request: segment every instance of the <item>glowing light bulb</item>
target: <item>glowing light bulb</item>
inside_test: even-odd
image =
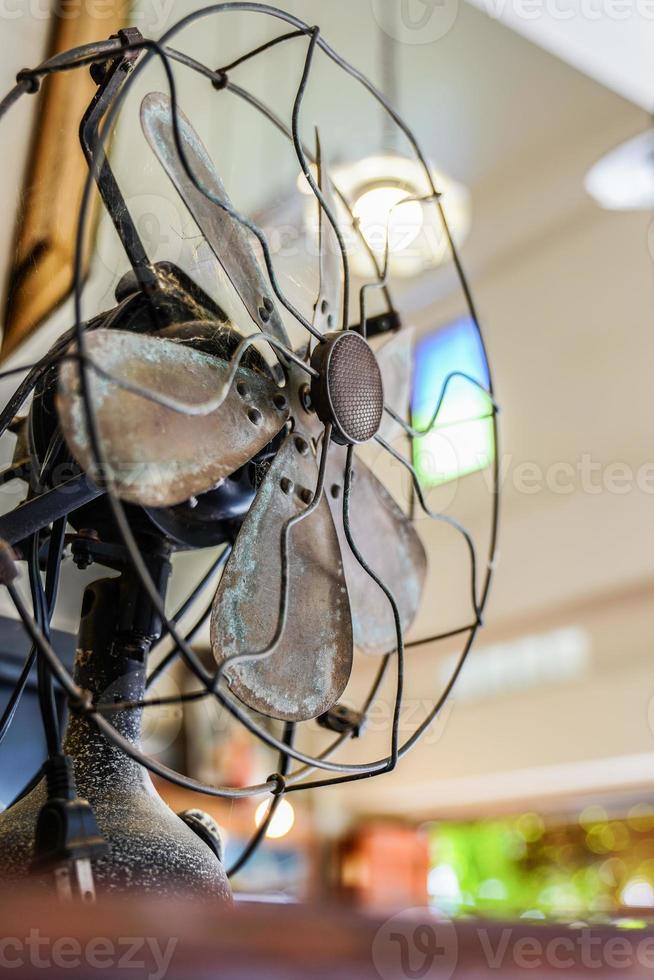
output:
[[[373,253],[379,266],[384,260],[387,237],[390,274],[405,277],[415,276],[448,260],[450,250],[437,205],[430,197],[432,180],[437,190],[454,241],[459,244],[466,238],[470,224],[470,203],[467,189],[434,169],[430,170],[431,182],[417,160],[391,153],[371,156],[329,168],[333,184],[350,204],[352,215],[337,197],[334,213],[340,227],[352,272],[363,279],[376,274],[368,249]],[[318,232],[317,209],[315,199],[305,178],[300,174],[297,186],[304,196],[305,226],[316,241]],[[352,216],[356,221],[357,228],[353,227]]]
[[[272,839],[278,839],[282,838],[288,834],[292,828],[295,822],[295,814],[293,806],[289,801],[282,799],[279,803],[266,833],[266,837]],[[269,808],[269,802],[264,800],[257,808],[254,819],[256,827],[260,827],[265,818]]]
[[[360,223],[361,231],[372,250],[380,256],[384,255],[387,235],[389,252],[396,254],[409,247],[419,235],[423,226],[423,210],[420,201],[412,200],[401,203],[412,196],[405,190],[397,186],[381,185],[364,191],[354,204],[353,213]]]

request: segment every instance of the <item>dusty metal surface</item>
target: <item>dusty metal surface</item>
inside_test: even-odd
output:
[[[228,902],[231,895],[224,867],[207,845],[167,806],[155,790],[148,772],[103,735],[89,719],[70,711],[63,746],[72,759],[78,792],[91,803],[100,829],[110,848],[109,854],[93,860],[93,877],[99,895],[131,893],[141,895]],[[75,681],[98,702],[141,700],[145,695],[145,661],[131,658],[117,635],[118,579],[96,581],[88,587],[75,659]],[[30,873],[36,821],[46,796],[44,779],[34,790],[0,816],[0,849],[3,859],[0,869],[0,891],[5,894],[20,881],[31,880],[54,900],[54,878],[51,873],[36,876]],[[110,718],[121,736],[138,746],[141,738],[142,710],[115,713]]]
[[[270,656],[257,662],[254,658],[229,667],[224,673],[232,690],[247,706],[274,718],[296,721],[312,719],[328,710],[340,697],[349,679],[352,662],[352,623],[339,543],[328,503],[324,497],[316,510],[290,530],[288,555],[289,593],[287,623],[278,645]],[[280,611],[281,577],[280,546],[283,524],[306,507],[318,481],[318,469],[308,434],[296,426],[280,449],[261,486],[228,561],[214,603],[211,625],[212,648],[218,664],[234,654],[265,649],[274,638]]]
[[[274,302],[272,291],[256,259],[246,231],[242,225],[202,192],[190,178],[178,153],[175,137],[170,99],[165,94],[152,92],[145,96],[141,105],[141,125],[147,140],[240,297],[253,320],[261,329],[272,334],[285,343],[289,343],[286,331]],[[208,152],[185,115],[177,109],[178,130],[188,165],[200,184],[218,198],[231,206],[227,193]]]
[[[175,505],[209,489],[249,460],[279,432],[289,415],[289,408],[274,382],[246,368],[240,368],[222,406],[205,415],[188,415],[127,391],[89,369],[88,376],[99,433],[117,493],[126,501],[152,507]],[[172,399],[198,405],[218,395],[229,372],[229,363],[171,340],[123,331],[99,329],[86,337],[88,356],[113,375]],[[93,477],[95,470],[82,398],[79,392],[79,367],[76,361],[61,362],[57,406],[64,437],[77,462]]]
[[[319,254],[320,292],[314,311],[313,326],[324,333],[340,327],[342,269],[339,243],[333,227],[323,207],[316,200],[319,216]],[[318,174],[318,184],[331,213],[335,216],[338,214],[332,185],[318,134],[316,130],[316,162]]]
[[[404,631],[409,628],[418,610],[427,571],[427,556],[416,531],[391,496],[362,461],[354,458],[350,499],[350,523],[352,538],[361,555],[392,593],[398,605]],[[343,494],[346,448],[333,445],[328,461],[326,489],[339,539],[351,605],[354,641],[358,649],[371,654],[383,654],[396,648],[396,630],[391,607],[387,597],[354,557],[346,538],[343,523]]]
[[[389,406],[405,420],[411,399],[414,332],[413,327],[404,327],[381,347],[376,352],[377,361],[382,376],[385,404]],[[387,442],[391,442],[402,434],[402,427],[385,411],[378,434]]]

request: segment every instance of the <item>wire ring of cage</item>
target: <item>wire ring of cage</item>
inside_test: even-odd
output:
[[[343,771],[343,767],[335,767],[333,768],[338,768],[339,771]],[[308,757],[304,757],[299,755],[298,756],[299,759],[306,758]],[[312,760],[310,761],[314,761],[316,760]],[[270,741],[270,739],[267,740]],[[330,766],[329,768],[331,768]],[[256,732],[255,733],[256,735]]]
[[[273,8],[269,8],[263,5],[246,3],[233,3],[231,4],[222,4],[200,11],[188,16],[168,31],[163,40],[165,41],[176,33],[189,23],[201,16],[230,10],[250,10],[256,12],[264,13],[272,16],[276,16],[291,23],[303,23],[282,11],[278,11]],[[346,63],[342,63],[342,59],[332,51],[321,38],[316,37],[316,43],[337,63],[356,79],[358,79],[387,110],[403,130],[416,150],[418,158],[423,165],[429,178],[428,169],[417,147],[415,140],[388,105],[382,95],[375,90],[373,86],[365,80],[356,69],[354,69]],[[491,550],[487,570],[487,579],[483,591],[481,605],[485,604],[485,600],[488,594],[488,589],[490,582],[490,574],[492,570],[492,558],[494,554],[494,543],[496,536],[496,526],[497,522],[494,512]],[[449,235],[450,243],[460,275],[473,320],[479,331],[479,325],[469,291],[466,287],[465,276],[461,277],[460,265],[456,260],[456,251]],[[434,715],[433,710],[430,715],[403,747],[400,751],[400,756],[414,744],[431,721]],[[462,658],[466,655],[471,645],[477,630],[479,623],[477,622],[470,627],[471,635],[466,645]],[[161,48],[154,42],[145,42],[139,47],[150,48],[151,53],[155,53],[155,47]],[[279,743],[275,740],[272,744],[268,738],[263,739],[272,747],[286,749],[289,747]],[[334,745],[329,747],[323,754],[323,756],[327,755],[330,751],[338,745],[342,744],[343,739],[339,737]],[[310,757],[303,757],[307,759],[307,765],[312,766],[317,763],[320,763],[320,759],[310,759]],[[268,791],[268,786],[264,787],[253,787],[253,791]],[[215,793],[218,788],[212,787],[205,787],[202,791],[208,791]],[[76,329],[79,330],[81,323],[81,316],[77,317]],[[462,660],[453,677],[454,682],[462,665]],[[157,52],[164,60],[167,55],[161,50]],[[301,784],[295,787],[288,785],[288,791],[294,788],[301,788]],[[137,68],[144,68],[145,58]],[[419,643],[429,642],[429,637],[423,641],[415,641]],[[362,772],[361,775],[365,775],[372,774],[372,772]],[[291,774],[290,781],[294,775],[299,775],[300,771],[295,774]],[[444,225],[447,232],[447,224],[444,220]],[[494,497],[497,497],[497,488],[494,493]],[[496,431],[496,422],[494,418],[494,428]],[[338,771],[342,771],[343,767],[338,767]],[[310,30],[306,24],[307,34]],[[290,754],[297,756],[297,753],[291,752]],[[180,644],[180,650],[183,649],[183,644]],[[323,766],[317,765],[316,768],[323,768]],[[379,771],[376,766],[373,771]],[[76,288],[76,295],[80,290]],[[302,757],[297,761],[304,761]],[[174,629],[169,632],[173,635]],[[117,54],[121,48],[116,49]],[[495,436],[496,446],[497,444],[497,437]],[[436,711],[440,708],[437,704]],[[493,511],[496,512],[497,508],[496,506]],[[79,287],[78,281],[75,286]],[[76,300],[80,298],[77,294]],[[253,732],[253,734],[258,734],[258,732]],[[488,364],[487,357],[486,364]]]
[[[160,56],[167,75],[173,112],[173,129],[176,135],[177,150],[189,177],[200,191],[253,231],[260,241],[266,257],[272,284],[274,275],[265,238],[251,222],[226,206],[221,200],[199,184],[187,162],[177,128],[176,106],[176,84],[163,47],[156,42],[144,41],[142,45]],[[162,617],[163,622],[168,625],[162,600],[150,576],[134,538],[121,503],[108,481],[107,490],[111,509],[133,563],[154,607]],[[94,173],[102,158],[95,156],[85,184],[78,225],[75,270],[75,300],[76,316],[75,335],[80,353],[84,355],[85,338],[81,320],[81,258],[85,223]],[[101,473],[108,473],[103,454],[89,395],[85,361],[81,361],[80,384],[90,443],[95,461]],[[254,722],[232,701],[219,691],[215,691],[216,698],[250,731],[282,752],[282,744]],[[376,772],[385,768],[386,760],[376,765],[338,765],[307,756],[291,749],[290,754],[299,761],[336,772]],[[104,129],[98,140],[101,147],[128,89],[147,62],[144,58],[134,69],[108,111]],[[192,650],[171,627],[170,631],[179,646],[182,657],[195,675],[209,688],[210,675],[204,669]],[[294,105],[299,106],[309,73],[305,70]],[[318,35],[314,31],[307,55],[307,66],[310,66]],[[275,287],[275,292],[290,312],[295,311]],[[309,323],[298,313],[298,320],[305,326]],[[401,635],[396,644],[401,648]],[[398,705],[393,714],[398,716]]]
[[[280,743],[271,737],[269,733],[264,733],[248,719],[233,703],[228,701],[225,697],[218,694],[221,703],[226,707],[252,732],[257,734],[261,733],[267,744],[272,745],[276,748],[281,748]],[[330,769],[342,772],[365,772],[370,773],[382,771],[387,764],[387,760],[380,760],[378,764],[350,766],[343,766],[327,765],[317,759],[311,761],[320,768]],[[174,80],[170,72],[165,55],[160,45],[150,43],[149,45],[152,49],[157,51],[162,56],[168,77],[171,89],[171,101],[174,107],[176,103],[175,99]],[[189,657],[189,651],[185,649],[184,644],[180,643],[180,648],[187,662],[199,677],[204,680],[198,672],[194,657]],[[115,517],[120,506],[117,500],[110,498]],[[300,761],[308,761],[296,751],[290,753]],[[124,89],[117,98],[116,103],[110,111],[110,115],[114,114],[116,106],[120,97],[124,95]],[[315,38],[314,43],[310,48],[308,58],[310,57],[318,35],[312,35]],[[100,447],[96,440],[96,445],[95,450],[97,454]],[[393,714],[397,717],[398,711],[397,704]],[[180,152],[180,157],[183,157],[183,152],[178,144],[178,149]],[[145,61],[142,62],[137,68],[143,68]],[[193,180],[193,173],[189,170],[189,175]],[[129,535],[129,529],[125,524],[125,530]],[[152,595],[153,601],[160,597]],[[210,199],[213,199],[213,195],[207,194]],[[398,639],[398,648],[402,640]],[[110,120],[107,121],[107,128],[108,128]],[[86,411],[88,416],[88,405]],[[86,418],[89,422],[92,420]],[[304,75],[303,81],[306,79]],[[255,726],[257,730],[255,733]],[[205,679],[204,683],[207,683]]]
[[[155,608],[164,610],[160,597],[147,577],[147,572],[126,520],[120,501],[110,491],[108,500],[134,563],[148,591]],[[221,703],[253,733],[263,737],[268,744],[281,748],[277,740],[254,724],[237,706],[218,691],[217,695]],[[88,397],[88,391],[84,391],[86,378],[83,361],[81,377],[86,418],[94,454],[98,461],[102,463],[102,453]],[[208,682],[192,650],[171,631],[171,635],[177,640],[182,655],[193,672],[208,686]],[[298,761],[311,762],[321,768],[344,772],[365,770],[367,766],[338,766],[304,756],[294,750],[293,755]],[[76,265],[75,285],[77,318],[76,333],[78,344],[82,353],[84,340],[79,313],[80,291],[80,261]],[[146,45],[160,54],[168,78],[171,94],[171,103],[176,106],[175,82],[161,45],[150,42]],[[83,220],[87,213],[88,195],[83,199],[78,230],[78,245],[77,258],[79,261],[83,234]],[[126,93],[126,86],[116,98],[108,113],[105,128],[108,132],[119,105]],[[299,105],[309,73],[305,69],[295,105]],[[307,57],[307,67],[310,63],[318,34],[314,33]],[[184,152],[178,138],[177,147],[180,159],[184,160]],[[142,61],[131,75],[132,82],[139,68],[143,68],[146,61]],[[189,176],[198,185],[189,167],[185,165]],[[88,192],[93,171],[91,171],[85,188]],[[215,197],[202,188],[203,193],[211,199]],[[174,129],[176,124],[176,117],[173,112]],[[401,636],[398,640],[398,648],[401,644]],[[266,241],[260,238],[264,247]],[[294,133],[294,145],[297,140]],[[222,206],[219,200],[215,199],[218,204]],[[249,227],[248,221],[243,222]]]

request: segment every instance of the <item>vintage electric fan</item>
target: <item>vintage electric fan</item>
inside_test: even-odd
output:
[[[406,419],[411,385],[412,340],[393,305],[386,268],[378,268],[360,290],[360,321],[349,322],[351,281],[329,173],[318,141],[312,153],[298,137],[302,99],[317,49],[360,83],[407,136],[430,183],[430,172],[410,131],[371,83],[330,48],[317,29],[278,9],[254,3],[227,3],[186,16],[155,43],[129,28],[114,38],[58,55],[38,68],[21,72],[1,112],[53,72],[90,66],[98,89],[79,130],[90,168],[79,227],[75,324],[27,374],[0,416],[0,434],[6,431],[30,395],[34,395],[18,435],[28,456],[26,501],[0,519],[0,575],[34,645],[0,725],[2,739],[34,663],[49,757],[26,791],[0,817],[0,869],[6,879],[35,875],[46,884],[55,880],[60,894],[91,898],[97,890],[139,888],[156,893],[189,892],[227,898],[229,889],[216,827],[201,810],[175,815],[151,788],[150,772],[193,790],[223,798],[271,795],[268,815],[237,867],[253,852],[283,794],[390,772],[436,718],[472,645],[488,595],[495,544],[497,480],[493,497],[490,554],[479,581],[475,545],[468,532],[445,514],[430,512],[412,465],[390,444],[400,432],[421,439]],[[210,156],[177,102],[172,61],[207,76],[207,99],[235,93],[288,135],[320,211],[319,293],[311,310],[297,310],[280,289],[265,235],[232,205]],[[472,589],[470,620],[459,630],[465,646],[447,689],[405,743],[398,735],[405,666],[404,634],[416,615],[426,578],[426,554],[411,521],[354,450],[373,439],[410,471],[418,504],[429,517],[454,524],[470,554]],[[148,142],[256,325],[233,323],[190,277],[170,262],[151,263],[102,148],[133,81],[154,57],[166,67],[168,93],[150,92],[141,104],[141,125]],[[139,742],[142,711],[166,699],[148,698],[148,653],[163,633],[176,644],[157,674],[179,655],[197,680],[197,690],[172,700],[216,698],[251,734],[279,753],[279,769],[260,785],[241,788],[202,785],[142,753]],[[232,82],[226,70],[212,70],[171,47],[174,36],[193,20],[238,8],[290,23],[292,30],[257,50],[304,36],[307,54],[290,130],[259,100]],[[172,551],[222,544],[224,569],[210,615],[215,668],[209,671],[164,608]],[[132,265],[116,289],[117,306],[82,323],[80,313],[80,256],[94,180]],[[119,573],[92,583],[84,593],[74,676],[70,677],[49,640],[64,545],[81,568],[95,563]],[[385,757],[343,765],[334,758],[343,742],[364,736],[367,711],[389,670],[397,676],[392,732]],[[339,703],[357,657],[378,657],[378,677],[358,712]],[[331,744],[315,758],[299,747],[303,723],[316,723],[335,734]],[[292,350],[281,307],[305,329],[306,342]],[[32,601],[30,610],[15,583],[20,560],[27,564]],[[63,691],[70,709],[66,732],[59,731],[54,690]],[[383,314],[367,315],[368,289],[380,289],[388,306]],[[453,244],[452,253],[474,322],[477,315]],[[446,222],[437,187],[426,198]],[[434,425],[445,399],[452,372],[435,402]],[[369,337],[390,334],[373,352]],[[258,239],[265,265],[256,260],[252,239]],[[495,421],[495,402],[488,386],[488,413]]]

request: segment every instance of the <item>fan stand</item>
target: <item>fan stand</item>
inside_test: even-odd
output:
[[[72,759],[79,796],[88,800],[94,811],[100,831],[110,845],[110,856],[93,861],[94,880],[98,892],[132,889],[163,896],[192,895],[229,901],[231,894],[224,867],[210,846],[166,805],[153,786],[149,773],[104,736],[81,710],[70,714],[65,734],[64,750]],[[160,621],[132,568],[124,564],[118,577],[98,579],[85,589],[74,671],[75,681],[97,705],[142,700],[145,694],[147,654],[162,630]],[[5,879],[24,879],[30,872],[37,816],[46,799],[44,780],[30,793],[0,816],[0,864]],[[140,741],[142,708],[111,713],[112,724],[120,735],[137,747]],[[170,568],[167,544],[144,553],[150,570],[164,597]],[[53,874],[40,876],[41,884],[53,886]],[[104,551],[113,546],[97,544]],[[103,554],[104,565],[110,560]]]

